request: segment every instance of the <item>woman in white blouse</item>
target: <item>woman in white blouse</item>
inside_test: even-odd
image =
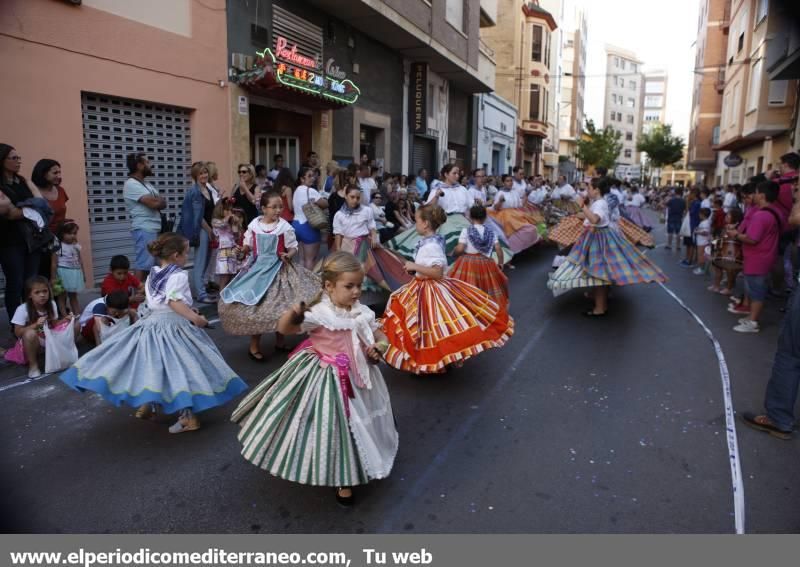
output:
[[[496,222],[505,237],[509,247],[514,253],[518,253],[536,244],[540,238],[537,226],[537,219],[533,216],[534,212],[524,208],[526,197],[513,189],[513,178],[509,175],[502,175],[502,187],[495,197],[492,208],[488,211],[489,217]]]
[[[303,257],[303,265],[308,269],[313,269],[316,263],[321,241],[321,232],[309,224],[302,207],[308,203],[313,203],[325,210],[329,204],[313,186],[314,172],[311,167],[301,167],[298,178],[298,185],[293,194],[293,203],[294,218],[292,224],[299,242]]]

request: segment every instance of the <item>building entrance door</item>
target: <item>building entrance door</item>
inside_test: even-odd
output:
[[[253,164],[262,164],[266,166],[268,170],[272,168],[274,155],[281,154],[284,158],[284,167],[289,168],[294,177],[298,174],[300,163],[299,137],[295,137],[275,134],[257,134],[254,136],[253,159]]]

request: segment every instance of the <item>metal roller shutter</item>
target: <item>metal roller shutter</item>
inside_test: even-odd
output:
[[[165,212],[178,216],[185,190],[190,184],[191,151],[190,136],[190,110],[151,103],[91,93],[82,93],[82,108],[85,157],[90,226],[93,252],[93,277],[98,283],[107,273],[111,257],[120,254],[133,258],[134,253],[129,221],[123,197],[123,185],[127,178],[126,155],[138,151],[147,152],[155,173],[148,181],[167,199],[168,207]]]
[[[412,172],[415,176],[421,167],[427,169],[429,177],[428,182],[437,177],[437,173],[435,169],[433,158],[434,154],[434,141],[430,139],[417,136],[413,137],[412,166]]]

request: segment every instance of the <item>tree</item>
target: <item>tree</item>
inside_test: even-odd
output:
[[[684,139],[680,136],[673,136],[671,132],[671,125],[656,125],[651,131],[642,135],[637,145],[637,151],[646,153],[651,166],[658,168],[674,164],[683,158]]]
[[[615,131],[610,125],[601,130],[597,130],[593,120],[587,119],[584,131],[584,137],[577,142],[576,157],[586,165],[609,168],[613,167],[622,148],[621,132]]]

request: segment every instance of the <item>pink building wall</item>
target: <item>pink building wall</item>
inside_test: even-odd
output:
[[[76,7],[57,0],[4,0],[0,15],[0,51],[3,55],[3,90],[0,117],[0,141],[13,145],[22,157],[22,174],[28,178],[37,159],[48,157],[61,162],[65,189],[69,193],[68,215],[78,221],[86,268],[91,273],[91,248],[85,168],[81,106],[81,91],[118,96],[193,109],[191,117],[192,161],[211,160],[218,164],[222,185],[229,187],[233,177],[230,119],[230,92],[227,81],[227,49],[225,0],[205,0],[205,4],[218,10],[208,10],[191,3],[191,37],[175,34],[85,6]]]

